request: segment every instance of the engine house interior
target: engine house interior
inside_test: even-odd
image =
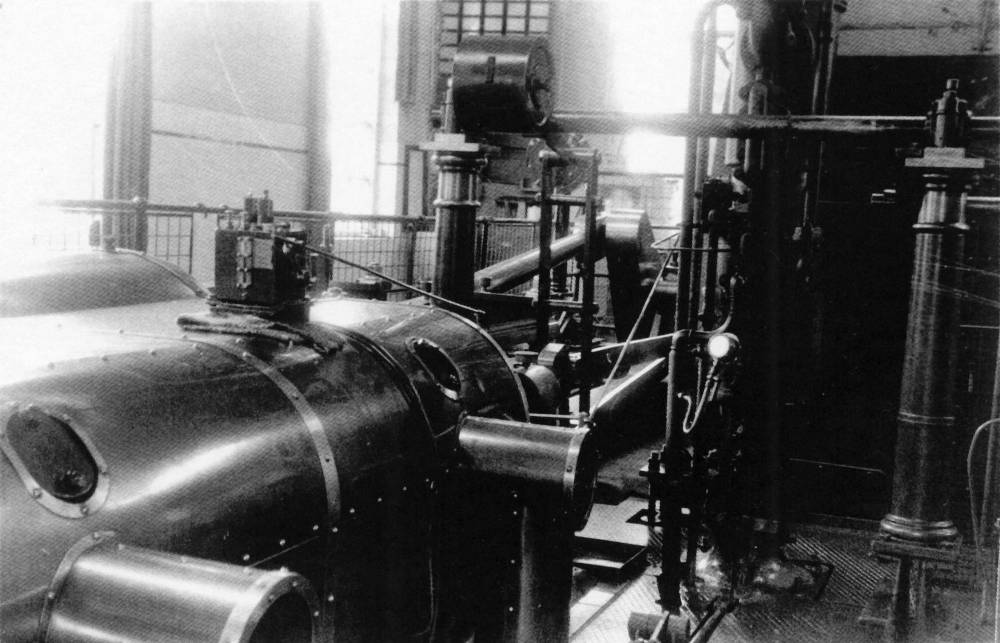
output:
[[[0,7],[0,73],[8,95],[0,194],[0,515],[0,642],[276,641],[548,642],[1000,641],[1000,8],[996,0],[389,0],[377,2],[13,2]]]

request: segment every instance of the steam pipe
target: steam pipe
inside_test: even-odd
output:
[[[715,324],[716,289],[718,278],[718,261],[719,235],[716,230],[710,229],[708,237],[708,250],[706,260],[706,288],[701,322],[704,329],[711,330]]]
[[[700,41],[701,73],[698,85],[698,113],[711,113],[714,92],[716,45],[716,9],[706,15]],[[698,251],[703,246],[702,209],[698,207],[692,211],[692,218],[697,227],[697,232],[693,231],[692,247],[696,249],[691,256],[692,268],[690,292],[690,302],[687,309],[690,319],[688,327],[697,329],[698,325],[699,305],[701,290],[703,257]],[[696,143],[694,180],[685,190],[692,191],[701,188],[707,175],[709,140],[704,138],[696,138]]]
[[[843,0],[829,0],[822,5],[820,23],[820,40],[821,48],[815,73],[811,106],[812,115],[825,115],[828,111],[829,93],[837,47],[840,14],[845,10]],[[816,142],[807,177],[804,202],[803,225],[808,226],[815,217],[821,179],[822,160],[825,146],[823,140]]]
[[[765,329],[763,370],[766,374],[764,407],[766,480],[764,505],[763,510],[765,519],[779,523],[782,519],[782,475],[781,443],[782,419],[781,366],[782,333],[781,328],[781,259],[782,181],[781,158],[784,138],[776,136],[765,140],[764,158],[767,175],[764,230],[765,311],[764,324]],[[772,544],[777,545],[777,538]]]
[[[572,586],[573,532],[585,524],[591,508],[598,461],[592,438],[586,429],[566,429],[468,415],[462,420],[459,432],[459,444],[467,466],[473,471],[517,490],[522,501],[520,592],[516,641],[566,641],[569,636],[569,604]]]
[[[704,60],[703,54],[706,23],[719,7],[728,3],[728,0],[713,0],[702,8],[696,17],[692,40],[691,59],[691,70],[689,80],[688,113],[682,116],[697,119],[702,117],[702,87]],[[685,157],[684,194],[681,217],[679,242],[681,248],[692,248],[692,230],[695,202],[695,193],[698,170],[698,141],[695,137],[707,135],[700,127],[680,134],[690,137],[686,140]],[[691,254],[682,250],[679,256],[678,290],[675,317],[675,330],[685,329],[689,327],[689,306],[691,270]],[[554,117],[556,121],[564,126],[574,121],[564,113],[561,117]],[[580,127],[581,122],[577,119],[576,126],[567,128],[576,131],[583,131]],[[625,123],[632,119],[627,118],[619,123]],[[668,427],[671,423],[671,419],[668,415]],[[668,395],[675,391],[668,390]],[[675,380],[671,374],[670,381]]]
[[[677,464],[679,444],[675,437],[680,429],[680,414],[676,402],[679,386],[679,363],[683,358],[678,352],[686,349],[690,326],[691,264],[694,253],[689,250],[692,246],[696,183],[698,172],[698,137],[707,135],[699,128],[683,132],[688,138],[686,142],[683,203],[680,222],[678,280],[674,326],[675,333],[668,358],[668,371],[666,380],[665,439],[661,459],[668,468]],[[701,118],[703,92],[701,83],[703,79],[705,27],[708,20],[727,0],[712,0],[701,9],[696,17],[692,40],[688,103],[689,114],[682,115],[686,120],[697,120]],[[680,562],[680,532],[677,527],[664,528],[661,546],[661,573],[657,581],[662,606],[668,610],[678,609],[680,605],[680,586],[682,572]],[[665,483],[661,485],[661,518],[665,526],[681,520],[679,490]],[[563,115],[562,124],[573,123],[572,118]],[[575,126],[581,131],[585,121],[577,120]]]
[[[475,272],[475,282],[488,292],[504,292],[531,279],[539,268],[539,249],[535,248]],[[580,231],[552,242],[550,265],[556,265],[569,259],[582,250],[585,242],[585,233]],[[603,234],[605,221],[603,217],[598,217],[596,231],[597,239]],[[595,261],[602,257],[595,254]],[[603,244],[596,244],[600,249]]]

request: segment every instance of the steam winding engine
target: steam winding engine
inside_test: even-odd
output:
[[[366,640],[543,639],[565,633],[570,563],[567,542],[589,513],[595,465],[586,430],[528,425],[524,389],[503,352],[477,325],[439,308],[391,303],[335,301],[316,305],[307,319],[266,318],[231,309],[181,317],[184,334],[172,337],[67,330],[39,343],[8,335],[0,345],[4,370],[0,392],[0,473],[4,577],[0,597],[3,641],[161,641]]]

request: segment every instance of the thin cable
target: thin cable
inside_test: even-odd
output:
[[[606,393],[609,387],[609,383],[614,377],[624,358],[624,356],[635,336],[641,323],[645,316],[654,294],[658,285],[661,281],[665,272],[670,256],[668,253],[661,265],[656,278],[650,288],[642,308],[625,341],[602,389],[600,395],[592,407],[594,409],[598,408]]]
[[[417,294],[462,310],[474,314],[478,320],[481,316],[485,315],[485,311],[462,304],[420,289],[372,269],[316,247],[305,244],[298,240],[277,235],[273,235],[275,239],[294,245],[300,245],[306,250],[363,271],[413,292]]]
[[[982,423],[974,432],[967,455],[966,464],[967,479],[969,488],[970,514],[976,557],[976,580],[977,584],[985,582],[985,573],[979,532],[982,525],[979,524],[976,508],[976,504],[972,470],[972,461],[976,445],[980,435],[984,430],[991,429],[995,425],[1000,423],[1000,418],[995,418]]]

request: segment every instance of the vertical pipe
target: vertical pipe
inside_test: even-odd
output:
[[[839,16],[846,8],[843,0],[826,0],[822,5],[820,20],[820,48],[814,80],[811,110],[812,115],[824,115],[828,113],[829,99],[829,92],[837,49],[837,37],[839,26]],[[815,221],[821,180],[822,162],[825,149],[825,140],[820,140],[815,143],[807,175],[804,201],[803,224],[806,229]]]
[[[659,497],[662,529],[661,550],[661,574],[656,578],[662,607],[666,610],[677,610],[681,604],[679,584],[681,580],[680,552],[681,544],[682,505],[677,481],[664,476],[656,478]],[[671,376],[678,371],[682,352],[689,349],[690,331],[681,329],[674,334],[668,358],[668,393],[665,413],[667,418],[679,417],[677,395],[669,395]],[[668,475],[675,477],[682,467],[680,429],[668,423],[663,449],[659,459]]]
[[[766,481],[763,516],[766,520],[780,523],[782,516],[782,485],[781,434],[782,430],[781,355],[782,350],[781,315],[781,277],[782,189],[783,185],[782,156],[786,142],[783,137],[771,136],[764,143],[766,177],[764,245],[765,301],[763,359],[761,365],[765,378],[764,420],[765,444]]]
[[[546,512],[538,512],[534,507],[525,507],[522,523],[522,536],[521,591],[516,641],[567,641],[569,637],[570,598],[572,593],[573,532],[560,521],[553,522]]]
[[[484,218],[479,221],[480,230],[479,239],[479,253],[476,259],[476,266],[480,269],[488,265],[488,252],[490,237],[491,219]],[[479,287],[478,283],[475,287]]]
[[[706,271],[705,278],[706,288],[701,322],[704,329],[711,330],[715,328],[716,322],[715,313],[717,280],[718,282],[718,263],[719,233],[711,227],[708,236],[708,250],[706,260]]]
[[[647,513],[649,533],[653,535],[657,522],[657,500],[660,475],[660,453],[656,451],[651,451],[647,462],[648,480],[650,487],[650,492],[647,499]]]
[[[674,325],[675,333],[668,359],[668,371],[666,379],[665,438],[661,459],[668,472],[679,470],[681,446],[678,439],[681,416],[676,402],[680,388],[682,353],[688,346],[688,330],[691,326],[690,300],[692,263],[693,219],[696,202],[696,184],[698,172],[698,137],[687,137],[685,148],[684,190],[680,224],[678,260],[678,281]],[[681,607],[679,584],[681,580],[680,556],[681,536],[680,532],[681,504],[677,485],[661,479],[659,487],[663,531],[661,545],[661,574],[656,578],[662,607],[673,612]],[[703,93],[702,87],[704,58],[705,22],[728,0],[712,0],[699,11],[692,32],[688,103],[688,114],[701,114]]]
[[[822,107],[825,102],[825,98],[827,67],[831,62],[828,56],[832,43],[832,32],[833,4],[835,0],[823,0],[820,4],[820,9],[817,27],[819,46],[815,63],[811,104],[811,114],[817,114],[822,113]]]
[[[692,257],[689,249],[692,243],[692,221],[695,205],[695,187],[697,159],[697,137],[690,137],[686,139],[685,154],[684,190],[680,224],[678,260],[678,281],[674,325],[675,332],[690,328],[689,301]],[[689,79],[688,113],[693,114],[700,113],[702,92],[700,86],[702,78],[704,26],[709,15],[713,15],[719,6],[727,4],[727,0],[713,0],[701,9],[695,21],[692,39],[691,69]],[[676,367],[676,345],[672,350],[672,362],[667,376],[666,441],[670,442],[670,434],[678,427],[679,417],[674,400],[678,393],[680,376]],[[664,555],[668,551],[664,545]]]
[[[690,318],[688,322],[688,327],[697,330],[699,326],[700,310],[700,296],[702,288],[702,271],[704,258],[702,250],[703,242],[703,227],[700,215],[697,221],[692,227],[692,244],[690,252],[692,259],[689,312]]]
[[[911,574],[913,566],[912,559],[905,557],[899,559],[898,569],[894,584],[890,617],[886,633],[885,640],[890,641],[909,641],[910,608],[911,592]]]
[[[714,90],[716,46],[716,11],[712,11],[707,14],[700,36],[701,76],[699,84],[698,113],[711,113]],[[704,257],[700,250],[703,245],[704,225],[701,208],[697,207],[692,212],[693,223],[692,236],[690,302],[688,310],[690,316],[689,327],[697,329],[699,324],[700,302],[702,287],[702,270]],[[700,191],[706,179],[709,147],[709,138],[696,138],[695,173],[693,183],[688,190]]]

